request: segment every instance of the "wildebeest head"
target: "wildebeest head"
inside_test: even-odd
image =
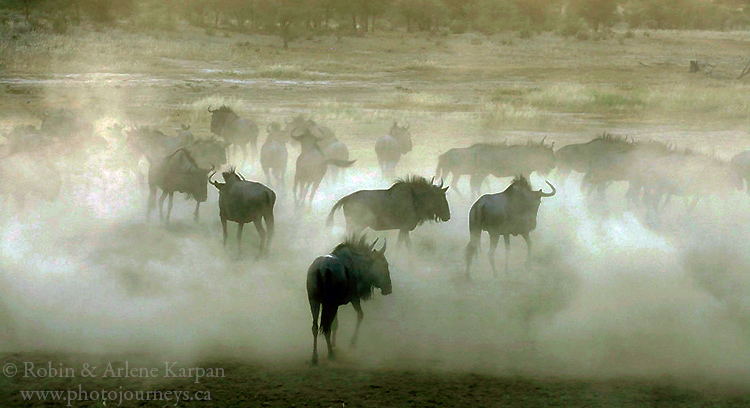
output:
[[[239,116],[229,107],[223,104],[220,108],[212,110],[210,106],[208,108],[208,112],[212,114],[210,129],[211,133],[221,136],[222,130],[231,123],[239,119]]]
[[[532,230],[536,228],[536,219],[542,197],[553,197],[556,193],[556,188],[548,181],[546,181],[547,185],[553,190],[549,193],[542,192],[542,189],[536,190],[532,190],[529,182],[524,176],[518,176],[513,181],[506,191],[512,204],[515,215],[521,220]]]
[[[230,186],[238,181],[245,181],[244,177],[240,174],[235,171],[237,170],[233,167],[228,170],[229,171],[222,172],[222,176],[225,182],[221,183],[211,180],[215,172],[212,173],[209,178],[209,182],[213,185],[219,190],[221,191],[224,186]]]
[[[388,295],[392,293],[392,285],[390,276],[389,265],[385,256],[386,244],[385,240],[381,249],[376,249],[377,239],[371,244],[367,244],[364,236],[358,238],[351,236],[333,250],[331,254],[337,256],[342,251],[347,251],[358,255],[358,258],[362,260],[362,266],[363,276],[357,283],[357,291],[359,296],[364,300],[368,299],[371,295],[373,286],[380,289],[382,295]]]
[[[549,145],[545,145],[546,135],[538,144],[530,142],[526,145],[530,150],[534,152],[533,156],[529,156],[529,160],[533,158],[534,163],[532,163],[533,169],[543,175],[547,175],[556,167],[556,163],[554,149],[554,142]]]
[[[434,184],[434,177],[430,182],[419,176],[412,176],[402,180],[397,181],[392,188],[397,188],[398,185],[411,187],[414,203],[414,207],[421,222],[430,220],[435,221],[441,221],[445,222],[450,220],[450,210],[446,195],[448,187],[443,187],[442,180],[439,185]]]
[[[395,120],[389,132],[390,135],[394,137],[398,141],[401,148],[401,152],[405,154],[412,150],[412,142],[411,135],[409,131],[410,126],[408,123],[400,127]]]

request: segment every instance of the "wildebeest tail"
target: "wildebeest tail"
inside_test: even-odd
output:
[[[351,161],[336,159],[330,158],[325,161],[326,166],[327,165],[334,165],[338,167],[349,167],[353,165],[356,161],[357,160],[353,160]]]
[[[334,214],[338,208],[342,206],[348,198],[350,196],[345,196],[336,202],[330,211],[326,222],[326,226],[332,226],[334,221]]]
[[[469,228],[470,240],[465,249],[465,255],[467,262],[474,258],[478,252],[480,246],[481,232],[481,223],[483,215],[483,206],[477,206],[471,208],[469,215]]]

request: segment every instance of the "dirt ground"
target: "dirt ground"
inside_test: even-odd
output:
[[[0,135],[20,124],[40,125],[44,111],[69,106],[93,123],[101,136],[112,123],[153,126],[170,135],[185,122],[200,139],[210,137],[208,105],[228,104],[263,128],[301,112],[334,129],[358,162],[339,185],[325,182],[310,209],[294,209],[289,191],[298,147],[290,144],[290,165],[276,210],[277,229],[268,259],[254,259],[259,239],[253,228],[245,228],[242,259],[238,257],[232,224],[228,246],[222,246],[216,194],[211,190],[197,223],[192,220],[193,203],[176,198],[170,226],[144,217],[147,192],[142,183],[143,166],[122,155],[122,140],[109,139],[105,148],[52,157],[63,173],[62,193],[56,202],[33,201],[21,212],[5,201],[0,212],[0,363],[0,406],[251,406],[380,407],[413,406],[747,406],[750,402],[750,215],[746,193],[738,192],[723,203],[713,199],[689,217],[677,199],[656,226],[647,222],[643,211],[626,207],[624,185],[612,185],[607,201],[591,203],[580,192],[580,174],[566,179],[548,175],[560,193],[542,204],[530,267],[524,268],[525,246],[520,238],[512,238],[509,274],[493,280],[487,260],[486,235],[470,283],[463,279],[468,210],[472,203],[466,179],[460,184],[463,196],[450,189],[451,221],[425,224],[412,233],[414,251],[396,250],[396,233],[369,234],[387,239],[394,293],[364,302],[365,318],[356,351],[346,346],[356,317],[350,306],[341,307],[338,359],[310,367],[311,321],[304,286],[305,270],[315,257],[328,253],[345,233],[340,213],[332,229],[323,224],[334,200],[360,188],[385,188],[393,181],[380,178],[372,145],[394,120],[410,123],[415,149],[399,163],[398,174],[434,175],[437,154],[478,141],[524,143],[545,137],[556,146],[589,140],[604,130],[642,140],[652,138],[727,158],[750,147],[746,82],[736,80],[748,49],[747,33],[637,32],[634,38],[581,41],[545,34],[530,38],[382,34],[361,38],[301,38],[283,52],[276,37],[232,33],[210,36],[196,30],[170,34],[78,33],[70,38],[21,38],[2,50],[6,69],[0,76]],[[81,401],[25,399],[20,391],[115,391],[114,397]],[[144,369],[127,378],[83,377],[83,365],[124,367]],[[163,399],[115,401],[127,391],[186,391],[190,400]],[[222,369],[215,378],[173,378],[164,366],[171,361],[181,368]],[[24,375],[29,366],[70,369],[71,376]],[[258,165],[229,158],[248,179],[264,180]],[[714,71],[688,75],[688,61],[695,58],[712,62]],[[491,179],[483,192],[499,191],[508,181]],[[49,58],[43,69],[22,59]],[[545,179],[534,174],[531,183],[541,189]]]

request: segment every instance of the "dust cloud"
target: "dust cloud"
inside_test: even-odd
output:
[[[524,267],[526,251],[522,238],[511,238],[510,273],[493,280],[487,259],[488,236],[484,235],[470,283],[464,280],[463,250],[468,240],[468,209],[473,201],[450,190],[451,221],[425,224],[412,233],[413,253],[396,248],[396,233],[369,233],[370,238],[387,237],[394,293],[386,297],[377,294],[363,305],[365,317],[356,351],[347,347],[356,316],[349,305],[339,309],[339,364],[365,367],[451,370],[579,378],[617,376],[660,377],[745,385],[750,375],[750,222],[747,197],[737,192],[726,205],[714,199],[689,216],[679,202],[674,203],[654,226],[639,212],[626,209],[623,185],[609,189],[607,202],[593,202],[579,191],[580,175],[563,180],[554,173],[549,176],[559,194],[542,202],[530,267]],[[315,257],[329,252],[344,235],[344,217],[337,213],[334,228],[324,227],[325,217],[336,199],[360,188],[387,188],[374,164],[370,143],[354,144],[353,156],[361,159],[338,186],[325,181],[310,209],[296,210],[289,190],[280,192],[276,210],[277,229],[268,258],[255,260],[259,240],[253,228],[245,228],[242,259],[238,256],[234,224],[230,224],[228,245],[222,245],[216,193],[212,186],[198,223],[192,222],[193,203],[176,196],[171,225],[145,217],[147,193],[140,169],[122,156],[121,140],[109,139],[107,148],[74,160],[59,158],[64,180],[57,201],[30,200],[22,211],[7,199],[0,211],[0,325],[3,329],[0,347],[3,351],[51,351],[146,355],[157,359],[172,358],[199,360],[222,357],[307,363],[312,347],[310,312],[304,285],[307,268]],[[435,155],[418,146],[401,169],[428,176],[434,173]],[[247,165],[239,169],[248,178],[264,180],[258,168]],[[99,134],[125,112],[117,112],[96,124]],[[497,191],[508,182],[494,180],[485,191]],[[534,175],[532,185],[542,188],[544,179]],[[299,150],[290,147],[291,163]],[[502,266],[502,243],[496,256]],[[464,195],[469,184],[462,180]]]

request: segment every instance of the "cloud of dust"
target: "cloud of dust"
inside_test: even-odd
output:
[[[610,189],[610,209],[601,212],[580,193],[576,178],[557,182],[558,194],[542,202],[530,268],[524,268],[526,249],[521,237],[511,238],[510,273],[493,280],[487,260],[488,237],[483,235],[481,252],[473,267],[471,283],[464,280],[463,248],[468,241],[467,214],[472,201],[449,190],[452,218],[448,223],[422,225],[412,234],[413,252],[396,249],[396,232],[369,235],[387,237],[394,294],[384,297],[377,294],[363,305],[365,317],[356,351],[346,347],[356,317],[350,305],[340,308],[339,353],[345,363],[391,368],[407,367],[582,377],[609,376],[652,376],[734,382],[750,378],[750,275],[750,225],[745,197],[732,197],[731,212],[719,205],[702,207],[690,217],[679,204],[672,206],[659,229],[648,228],[639,213],[620,209],[625,189]],[[258,238],[254,228],[245,228],[242,260],[237,255],[235,225],[231,223],[227,247],[222,246],[216,194],[212,188],[197,225],[192,219],[193,203],[176,196],[171,225],[145,218],[146,190],[133,167],[112,166],[120,154],[115,141],[106,150],[88,156],[83,163],[64,163],[63,188],[57,202],[34,201],[21,213],[6,205],[0,212],[0,326],[5,328],[0,347],[6,351],[53,350],[80,352],[154,355],[163,358],[201,359],[222,356],[307,362],[311,352],[311,318],[304,285],[307,268],[315,257],[329,252],[344,234],[344,217],[337,213],[334,229],[323,226],[331,205],[340,197],[361,188],[384,188],[389,185],[366,160],[348,172],[341,186],[325,182],[310,210],[295,210],[290,191],[280,195],[276,210],[277,229],[268,259],[255,260]],[[434,170],[431,155],[409,160],[413,171],[429,176]],[[245,177],[263,180],[257,168],[243,166]],[[361,147],[352,152],[360,157],[374,154]],[[496,255],[500,266],[505,255],[501,244]],[[541,188],[544,179],[533,177],[532,184]],[[291,186],[292,163],[287,177]]]

